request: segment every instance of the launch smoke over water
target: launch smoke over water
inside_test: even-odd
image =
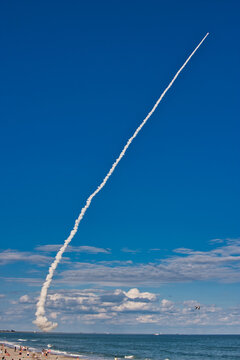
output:
[[[138,134],[143,127],[154,112],[163,98],[167,92],[171,87],[181,72],[209,34],[208,32],[177,72],[169,84],[158,99],[152,109],[145,118],[129,139],[118,157],[113,164],[111,168],[101,183],[97,188],[88,198],[85,205],[82,209],[78,217],[75,222],[75,224],[68,237],[56,255],[55,259],[51,265],[49,269],[48,274],[44,283],[42,287],[39,299],[37,303],[36,318],[33,322],[35,324],[43,331],[47,332],[52,330],[59,325],[55,322],[50,322],[45,315],[45,305],[47,296],[47,292],[52,280],[55,271],[67,247],[77,232],[78,231],[78,227],[85,214],[91,203],[93,198],[100,192],[105,185],[119,163],[125,154],[128,148],[134,139]]]

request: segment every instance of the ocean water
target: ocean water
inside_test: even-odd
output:
[[[0,333],[0,342],[28,346],[29,348],[41,350],[43,348],[47,348],[47,345],[52,345],[51,352],[58,354],[68,354],[74,356],[84,357],[90,360],[107,360],[112,359],[116,356],[121,359],[128,358],[143,360],[163,360],[167,359],[172,360],[218,360],[222,359],[227,360],[240,360],[240,335],[126,335],[104,334],[84,334],[50,333],[46,334],[40,333],[17,332],[15,333]]]

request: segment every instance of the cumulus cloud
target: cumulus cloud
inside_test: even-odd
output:
[[[142,293],[136,288],[132,288],[134,289],[130,289],[128,292],[124,292],[124,293],[128,298],[133,299],[146,299],[150,301],[154,301],[156,299],[156,295],[152,293],[148,292],[142,292]]]
[[[169,309],[173,307],[173,302],[169,300],[165,299],[162,299],[161,301],[161,305],[163,309]]]
[[[85,315],[87,314],[94,315],[91,319],[96,318],[102,319],[104,318],[108,319],[114,317],[117,313],[122,312],[151,311],[153,310],[152,306],[156,301],[157,295],[149,292],[142,292],[135,288],[126,291],[119,289],[109,291],[99,290],[71,290],[66,294],[65,292],[61,291],[54,294],[49,294],[47,302],[47,307],[52,311],[62,311],[66,314],[72,313],[72,312]],[[97,314],[107,314],[106,318]],[[90,316],[86,317],[90,321]]]
[[[129,311],[142,311],[151,310],[151,307],[149,303],[137,301],[126,301],[121,304],[122,305],[115,306],[112,308],[113,310],[118,312]]]
[[[24,295],[20,297],[19,302],[22,303],[27,303],[31,302],[30,299],[31,298],[27,295]]]
[[[143,326],[184,327],[204,326],[235,327],[240,326],[240,306],[231,307],[226,309],[213,304],[204,304],[195,299],[187,299],[181,302],[175,302],[154,292],[141,291],[144,286],[159,287],[160,284],[199,281],[240,282],[240,239],[228,239],[223,241],[211,241],[210,251],[201,251],[182,247],[174,250],[171,256],[151,263],[135,263],[129,260],[125,261],[116,260],[93,262],[66,262],[62,272],[59,271],[54,281],[58,288],[55,294],[52,290],[47,299],[47,309],[52,319],[58,318],[59,323],[95,324],[104,324],[117,327],[121,325],[137,326],[137,324],[146,324]],[[30,318],[29,325],[32,320],[38,295],[32,295],[25,290],[27,285],[41,285],[43,279],[20,276],[5,278],[5,280],[11,282],[15,281],[24,283],[24,291],[21,297],[9,302],[9,306],[14,306],[4,312],[2,321],[10,322],[11,318],[18,320]],[[0,252],[0,263],[23,261],[43,265],[51,260],[46,247],[40,254],[10,250]],[[78,287],[84,283],[97,285],[98,289],[73,290],[69,287]],[[114,287],[114,290],[99,290],[100,285]],[[68,290],[59,290],[60,286],[67,284]],[[76,252],[82,247],[73,247],[70,251]],[[100,252],[101,248],[95,248],[90,251]],[[196,305],[201,307],[200,311],[195,310]],[[6,300],[0,302],[6,307]],[[110,249],[101,249],[106,252]],[[5,297],[1,293],[0,298]]]
[[[188,300],[181,302],[175,303],[166,299],[161,300],[158,308],[158,312],[155,312],[151,314],[140,314],[136,320],[141,323],[149,324],[153,323],[157,324],[170,326],[174,327],[178,326],[185,327],[196,325],[207,326],[224,326],[224,322],[229,326],[240,324],[240,306],[234,315],[234,308],[224,309],[215,305],[200,304],[197,300]],[[201,305],[201,311],[195,310],[195,305]]]
[[[155,293],[149,292],[143,292],[136,288],[132,288],[126,291],[119,288],[114,290],[89,289],[81,290],[58,290],[55,294],[51,292],[47,298],[47,307],[49,315],[52,319],[58,318],[59,323],[78,324],[88,324],[103,326],[114,326],[118,327],[122,324],[132,326],[137,326],[137,324],[154,325],[170,329],[178,327],[182,329],[199,326],[204,327],[218,326],[223,328],[240,325],[240,306],[225,308],[220,307],[215,304],[208,304],[200,302],[196,299],[188,299],[176,302]],[[37,296],[23,295],[14,304],[14,308],[3,313],[10,319],[16,315],[18,319],[33,315]],[[195,305],[200,305],[200,310],[195,310]]]
[[[50,318],[54,319],[58,318],[59,323],[78,324],[94,324],[98,322],[102,325],[102,322],[111,323],[122,321],[126,313],[131,314],[144,313],[152,310],[152,305],[155,301],[156,295],[149,292],[142,292],[135,288],[125,291],[120,289],[112,290],[89,289],[81,290],[58,290],[56,293],[50,292],[47,298],[47,308]],[[26,293],[16,300],[9,301],[4,310],[4,317],[3,322],[12,323],[15,321],[22,321],[26,324],[31,324],[39,294],[34,294]]]

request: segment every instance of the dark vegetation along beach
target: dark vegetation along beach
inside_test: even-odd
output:
[[[51,333],[11,332],[1,333],[0,339],[0,343],[3,344],[1,358],[3,360],[25,360],[29,359],[34,360],[65,360],[69,359],[90,360],[125,359],[154,360],[218,360],[222,359],[235,360],[240,360],[240,335],[151,335],[85,334]]]

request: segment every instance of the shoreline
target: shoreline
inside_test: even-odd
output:
[[[0,345],[1,359],[4,360],[60,360],[74,360],[72,359],[81,360],[89,360],[82,355],[75,354],[73,355],[67,354],[63,354],[63,352],[60,352],[49,349],[42,349],[45,351],[41,351],[32,347],[23,346],[18,344],[11,343],[7,341],[1,341]]]

